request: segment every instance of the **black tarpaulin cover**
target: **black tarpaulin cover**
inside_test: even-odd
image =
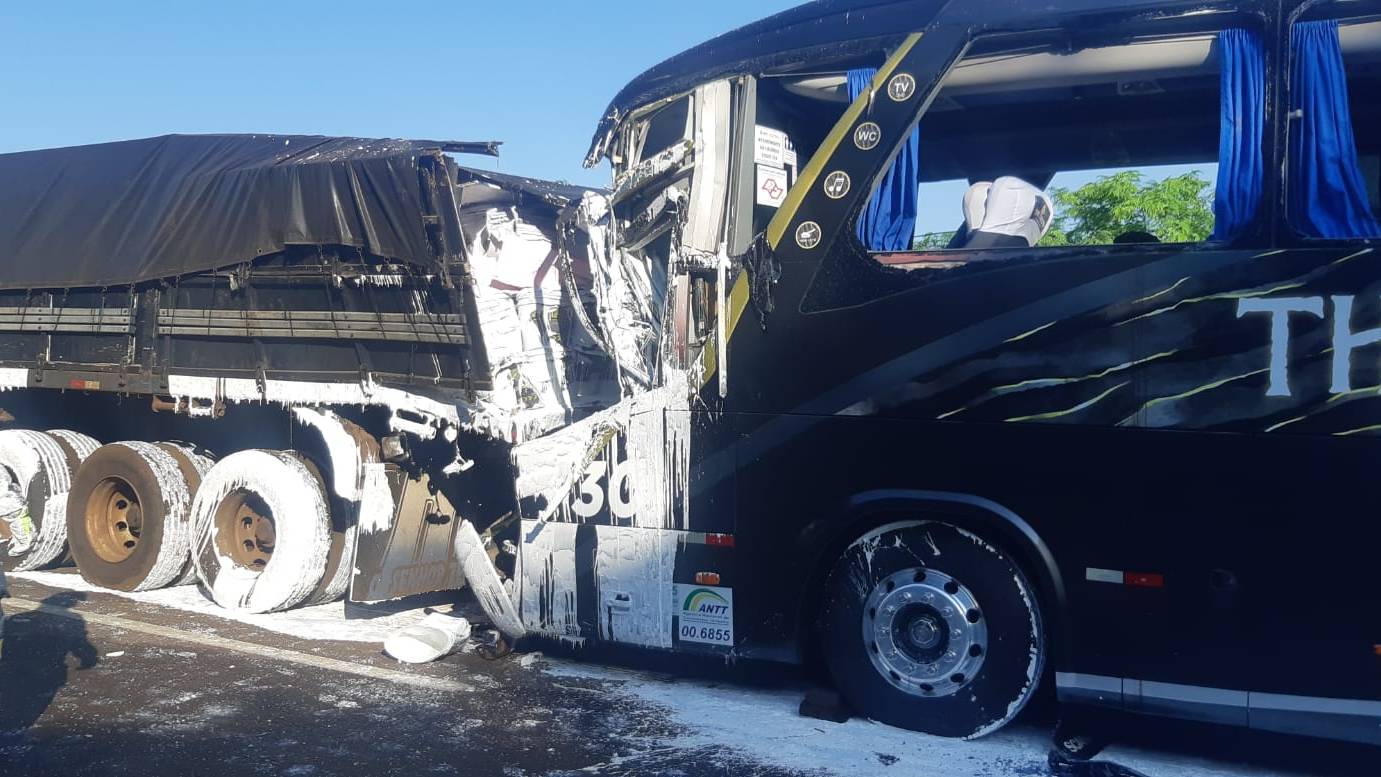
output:
[[[353,246],[384,258],[430,267],[437,263],[425,232],[418,158],[439,151],[496,154],[497,144],[273,135],[171,135],[147,139],[0,155],[0,288],[94,287],[127,284],[233,266],[296,244]]]

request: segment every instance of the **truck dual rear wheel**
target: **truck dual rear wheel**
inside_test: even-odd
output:
[[[13,568],[22,571],[39,569],[60,562],[67,552],[66,501],[73,474],[80,464],[81,454],[90,438],[67,432],[80,448],[54,434],[24,430],[2,430],[0,434],[0,466],[6,470],[7,479],[23,506],[3,517],[9,522],[11,537],[7,549],[8,555],[19,560]]]
[[[125,442],[103,446],[90,455],[79,468],[68,498],[66,518],[69,547],[83,577],[95,585],[125,591],[143,591],[166,587],[182,577],[189,559],[188,518],[196,483],[189,483],[180,459],[159,445],[142,442]]]
[[[942,736],[972,738],[994,731],[1014,718],[1035,693],[1045,664],[1046,636],[1036,597],[1018,566],[1003,552],[972,533],[935,521],[884,526],[850,545],[828,577],[821,627],[822,650],[838,689],[857,711],[880,722]]]
[[[285,610],[302,603],[316,589],[326,571],[331,545],[331,530],[324,486],[314,468],[293,453],[252,450],[235,453],[216,463],[205,475],[192,507],[193,562],[200,580],[216,603],[228,609],[257,613]]]

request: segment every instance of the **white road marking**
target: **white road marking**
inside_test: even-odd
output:
[[[6,606],[16,611],[35,612],[127,630],[136,632],[240,653],[256,657],[265,658],[431,690],[450,692],[471,692],[474,687],[458,681],[415,674],[365,665],[207,634],[194,633],[117,616],[71,610],[18,598],[10,598],[5,601]]]

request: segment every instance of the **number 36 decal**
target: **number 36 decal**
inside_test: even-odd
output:
[[[607,508],[612,518],[611,523],[632,521],[635,514],[632,493],[632,463],[625,457],[616,438],[600,457],[590,462],[585,471],[582,479],[572,494],[570,508],[575,517],[586,521],[600,518]]]

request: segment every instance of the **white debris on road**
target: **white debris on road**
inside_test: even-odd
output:
[[[384,652],[400,662],[416,664],[430,663],[444,657],[454,651],[457,646],[470,638],[472,629],[468,620],[462,617],[432,612],[419,624],[404,627],[389,635],[384,642]]]
[[[680,735],[646,741],[647,752],[668,748],[704,751],[724,760],[726,767],[743,760],[803,773],[836,775],[923,774],[927,777],[1001,777],[1048,774],[1049,730],[1037,726],[1016,724],[978,740],[968,741],[928,736],[858,718],[839,725],[799,716],[801,689],[767,690],[697,680],[675,679],[550,659],[545,672],[553,676],[596,680],[610,684],[610,691],[662,710]],[[1113,746],[1099,757],[1157,777],[1305,777],[1303,772],[1262,771],[1259,765],[1234,765],[1184,755]]]
[[[268,614],[255,614],[225,610],[204,596],[197,586],[184,586],[137,593],[130,593],[106,589],[89,584],[77,574],[66,572],[11,572],[11,578],[27,580],[54,588],[78,591],[105,593],[136,601],[246,624],[299,639],[381,643],[395,630],[421,622],[425,616],[423,609],[415,609],[367,619],[347,620],[344,615],[344,606],[341,602]]]

